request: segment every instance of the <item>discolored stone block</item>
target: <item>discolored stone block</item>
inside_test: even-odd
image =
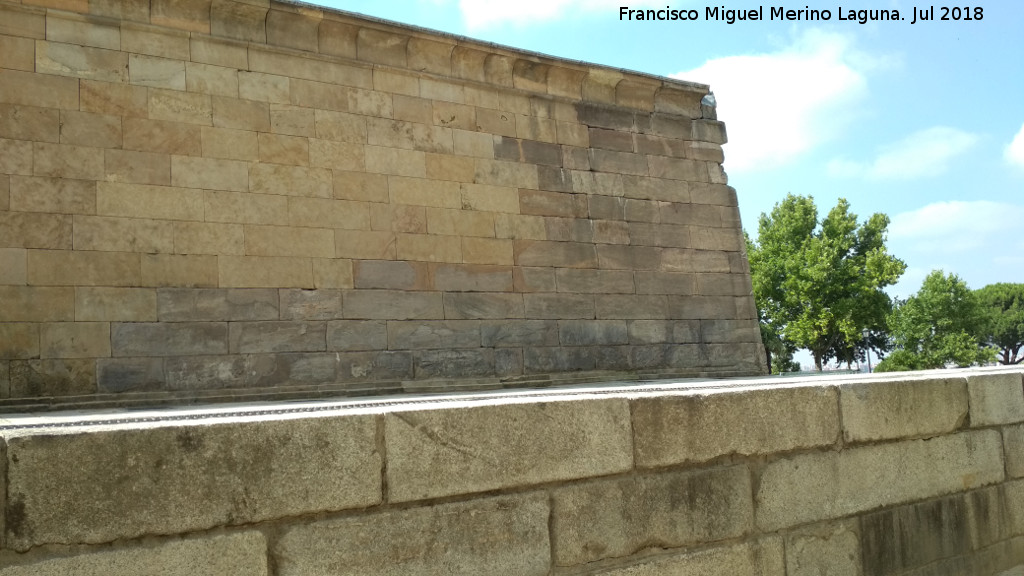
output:
[[[281,289],[279,293],[280,303],[280,316],[282,320],[328,320],[342,317],[342,291],[329,289],[310,290],[290,289]]]
[[[481,324],[481,346],[486,347],[556,346],[558,346],[558,326],[555,321],[535,320],[512,320],[510,321],[486,321]]]
[[[967,383],[971,410],[971,426],[976,427],[997,424],[1006,424],[1024,421],[1024,387],[1019,373],[1008,373],[1004,374],[990,374],[969,376]]]
[[[51,397],[84,395],[96,393],[97,387],[95,361],[91,359],[44,359],[40,360],[14,360],[10,362],[9,384],[10,398]]]
[[[676,574],[699,574],[703,576],[731,576],[736,575],[777,576],[785,573],[783,545],[781,539],[774,537],[767,537],[753,542],[727,545],[706,549],[701,551],[664,556],[656,556],[624,567],[614,568],[601,572],[602,576],[664,576]]]
[[[437,349],[418,351],[414,353],[414,376],[418,379],[482,377],[493,376],[496,370],[495,365],[494,351],[485,349]]]
[[[558,402],[496,406],[470,406],[441,410],[402,411],[386,415],[387,471],[390,500],[397,502],[485,491],[625,471],[632,466],[628,405],[622,400],[589,400],[585,402]],[[442,469],[435,465],[439,460],[447,463]]]
[[[228,524],[243,524],[316,512],[370,506],[381,502],[381,458],[375,449],[376,415],[349,415],[329,419],[317,418],[246,422],[91,430],[55,436],[26,436],[8,439],[8,453],[12,463],[8,469],[8,502],[24,511],[20,522],[7,525],[8,546],[20,551],[47,543],[99,543],[153,534],[176,534]],[[197,491],[210,495],[201,501],[194,498]],[[117,484],[123,488],[113,492],[108,487]],[[126,461],[134,472],[126,475]]]
[[[386,350],[388,346],[388,340],[387,327],[385,321],[365,321],[342,320],[327,322],[326,343],[328,351],[336,351]]]
[[[112,576],[129,575],[158,565],[165,576],[185,576],[193,573],[196,565],[226,576],[267,576],[266,542],[263,534],[255,530],[227,535],[217,535],[192,539],[175,539],[159,542],[149,546],[130,546],[87,552],[74,556],[43,559],[10,565],[0,568],[0,576],[57,576],[65,574],[106,574]]]
[[[171,323],[113,323],[111,327],[111,346],[114,357],[195,355],[212,354],[226,354],[228,350],[228,325],[224,322],[193,322]]]
[[[552,492],[552,535],[555,565],[576,566],[603,559],[631,556],[655,541],[665,548],[679,548],[741,536],[752,530],[754,510],[750,496],[751,482],[748,470],[742,466],[691,472],[662,472],[657,474],[604,481],[560,488]]]
[[[1004,477],[999,434],[991,429],[937,437],[929,440],[913,440],[855,448],[842,451],[795,456],[769,464],[763,473],[756,497],[758,502],[757,522],[760,529],[771,530],[812,521],[837,518],[873,508],[956,492],[999,482]],[[940,468],[934,465],[939,461],[945,463]],[[877,486],[886,486],[885,491],[877,490]]]
[[[373,351],[371,352],[346,352],[337,354],[337,376],[340,381],[371,381],[404,380],[413,378],[413,358],[411,352]]]
[[[445,318],[450,319],[486,319],[509,318],[524,318],[524,305],[522,295],[516,294],[506,294],[474,293],[468,292],[466,293],[445,293],[443,299]]]
[[[959,428],[967,417],[968,403],[966,382],[961,377],[937,380],[914,380],[881,384],[871,383],[849,384],[840,387],[840,408],[842,412],[844,438],[845,442],[862,442],[903,437],[930,436],[951,432]]]
[[[558,294],[523,294],[526,317],[540,319],[586,319],[595,317],[594,297],[586,295]]]
[[[307,352],[324,351],[326,346],[326,326],[324,322],[292,321],[265,321],[263,322],[233,322],[229,324],[229,348],[231,353]]]
[[[508,572],[526,576],[542,576],[548,573],[550,558],[547,524],[549,511],[546,497],[539,493],[374,513],[369,516],[322,521],[288,529],[272,549],[272,554],[279,559],[278,570],[282,576],[325,572],[340,564],[366,576],[383,576],[395,570],[407,574],[445,573],[455,576]],[[495,534],[503,535],[497,540],[492,539]]]
[[[102,392],[117,392],[156,390],[164,388],[165,382],[163,359],[159,358],[103,358],[96,361],[96,378],[98,390]]]
[[[393,350],[416,349],[457,348],[478,348],[480,344],[480,331],[478,322],[460,320],[449,321],[389,322],[387,327],[388,339],[388,344],[387,348]]]
[[[633,409],[637,464],[643,467],[706,461],[729,454],[764,454],[833,444],[839,436],[839,420],[836,389],[824,387],[756,389],[744,391],[724,391],[706,394],[635,399]]]

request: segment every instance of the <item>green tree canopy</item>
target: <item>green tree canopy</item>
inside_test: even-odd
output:
[[[981,342],[996,347],[999,351],[998,361],[1005,365],[1015,365],[1024,361],[1024,354],[1020,354],[1024,346],[1024,284],[999,283],[989,285],[974,291],[985,313],[981,330],[976,334]]]
[[[919,291],[896,308],[889,320],[891,335],[897,349],[879,364],[877,371],[916,370],[942,368],[951,363],[962,367],[991,362],[995,352],[990,348],[981,346],[977,337],[985,322],[985,313],[977,297],[958,276],[935,270],[926,277]]]
[[[861,332],[866,329],[875,334],[885,333],[886,319],[892,307],[892,301],[881,289],[896,282],[905,269],[905,263],[887,253],[885,242],[889,218],[883,214],[875,214],[858,227],[857,216],[849,212],[849,205],[844,198],[820,222],[813,198],[789,195],[770,212],[760,216],[757,242],[747,242],[755,297],[762,323],[769,328],[761,333],[776,334],[784,343],[811,350],[817,370],[832,357],[851,362],[864,342]],[[874,346],[881,346],[882,339],[868,339]]]

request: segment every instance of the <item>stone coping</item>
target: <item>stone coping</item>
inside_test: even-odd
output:
[[[267,46],[269,50],[314,55],[320,59],[339,59],[362,61],[366,66],[402,69],[551,96],[653,112],[663,112],[695,118],[702,118],[701,98],[710,92],[707,85],[551,56],[340,10],[277,0],[190,0],[183,2],[156,0],[148,4],[111,2],[62,2],[61,7],[90,21],[128,26],[154,25],[163,33],[175,30],[223,39],[228,44]],[[45,0],[24,0],[19,4],[5,4],[4,9],[53,14],[61,14]]]
[[[339,416],[347,414],[382,414],[413,410],[428,410],[501,405],[594,400],[611,398],[628,400],[663,396],[703,396],[724,393],[816,387],[830,388],[856,384],[911,382],[969,378],[973,376],[1007,374],[1020,375],[1020,367],[997,367],[908,372],[861,374],[828,374],[801,376],[774,376],[719,378],[673,378],[653,380],[612,380],[564,385],[549,389],[527,388],[455,393],[382,395],[370,397],[311,400],[306,398],[289,401],[258,401],[237,403],[131,408],[114,407],[0,414],[0,437],[98,430],[114,427],[118,429],[219,421],[252,422],[267,419],[286,419],[313,416]]]

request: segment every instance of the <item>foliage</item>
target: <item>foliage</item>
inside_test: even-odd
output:
[[[887,253],[885,239],[889,218],[882,214],[875,214],[858,227],[856,215],[849,212],[849,204],[842,198],[820,223],[813,198],[789,195],[769,213],[760,216],[757,242],[747,241],[755,298],[764,328],[762,334],[777,335],[784,345],[810,349],[819,371],[824,362],[834,358],[849,362],[863,355],[865,342],[860,333],[866,328],[873,334],[884,335],[886,318],[892,307],[891,300],[881,289],[896,282],[905,269],[905,263]],[[868,340],[868,345],[883,350],[886,339],[877,337]]]
[[[1024,347],[1024,284],[996,283],[974,291],[985,312],[985,318],[980,331],[976,334],[981,342],[991,345],[999,349],[999,363],[1007,365],[1018,364],[1024,361],[1024,354],[1020,354]]]
[[[976,335],[985,323],[985,313],[977,297],[958,276],[937,270],[927,276],[918,292],[896,308],[889,320],[892,337],[897,349],[879,364],[877,371],[915,370],[941,368],[951,363],[961,367],[991,362],[994,358],[994,350],[980,345]]]

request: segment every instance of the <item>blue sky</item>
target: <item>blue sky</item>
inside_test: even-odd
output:
[[[985,0],[980,20],[912,22],[913,9],[931,6],[896,0],[864,0],[857,4],[803,2],[764,4],[626,0],[402,0],[339,0],[315,3],[547,54],[710,84],[729,132],[724,166],[738,194],[745,229],[756,234],[757,219],[788,193],[814,196],[822,216],[843,196],[863,220],[876,211],[890,215],[889,249],[909,265],[903,279],[889,293],[904,297],[911,295],[933,268],[956,273],[975,289],[994,282],[1024,282],[1024,78],[1024,2]],[[831,21],[749,21],[732,24],[705,20],[707,6],[740,10],[763,6],[766,18],[772,6],[831,10]],[[625,21],[619,19],[619,7],[697,9],[697,21]],[[844,15],[850,10],[898,10],[905,21],[839,21],[840,5]],[[935,18],[943,16],[940,5],[935,5]]]

